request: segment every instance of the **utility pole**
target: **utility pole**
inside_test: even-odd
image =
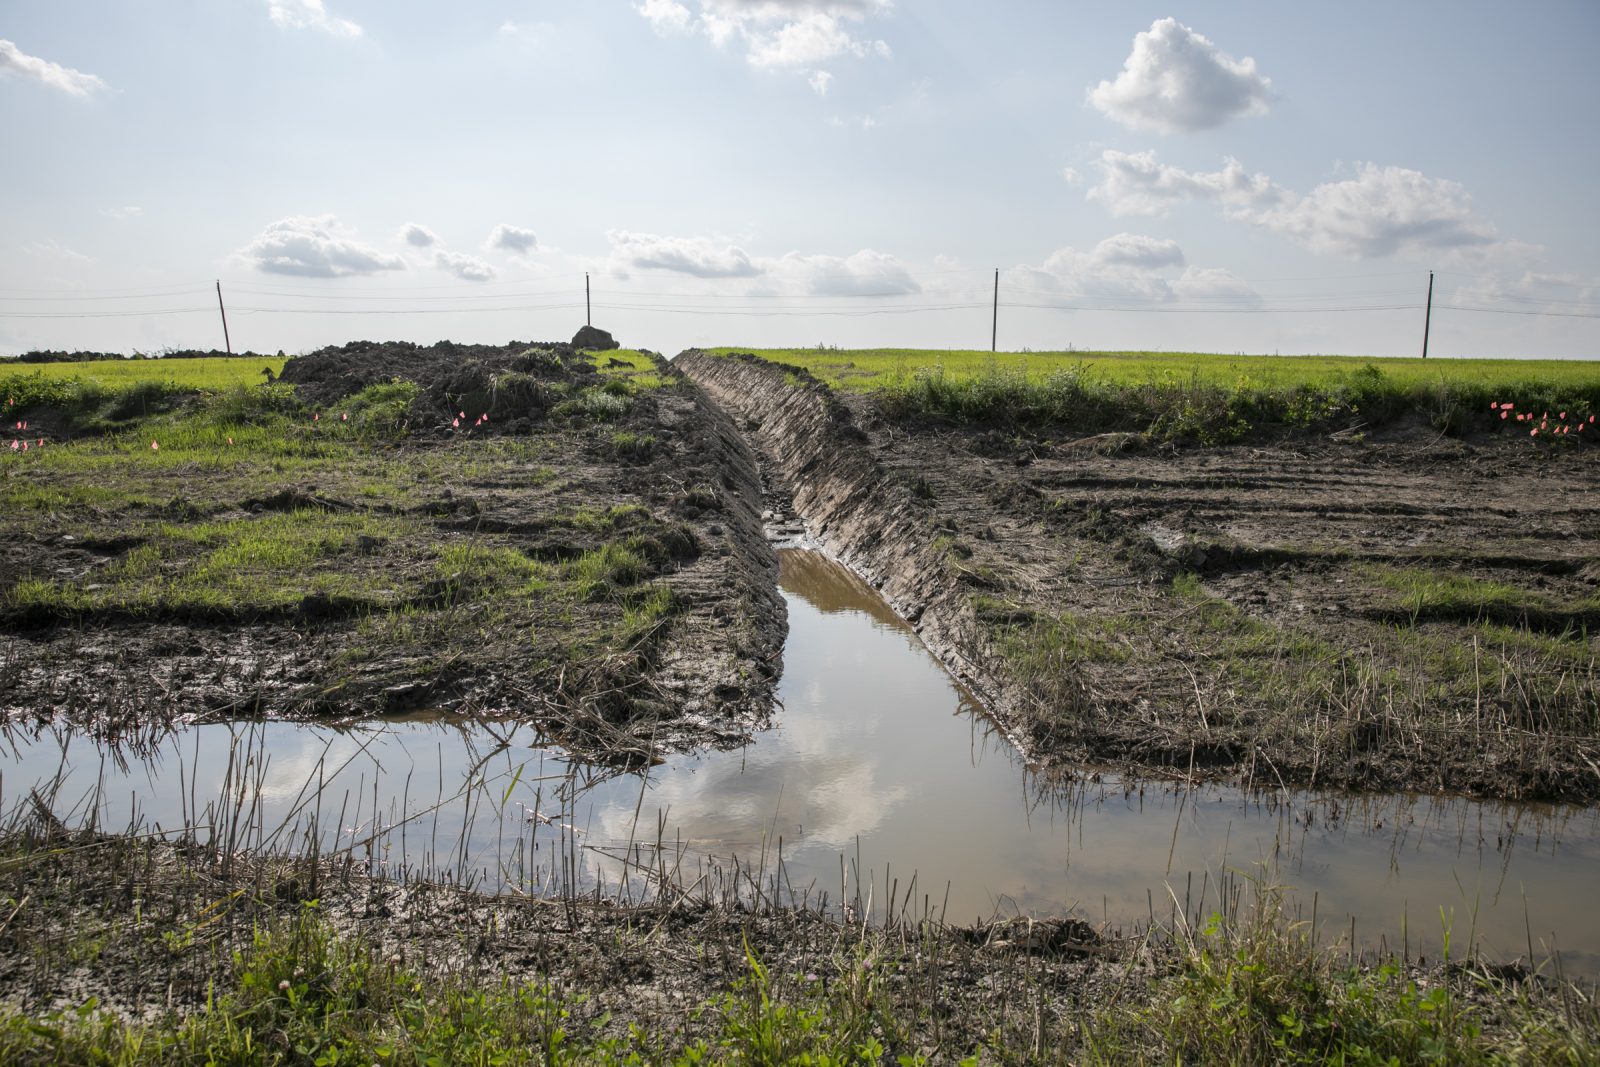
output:
[[[1000,270],[996,268],[995,273],[992,326],[991,343],[991,353],[997,352],[998,295],[999,291]]]
[[[590,277],[588,272],[585,272],[586,325],[592,326],[592,315],[590,299]]]
[[[224,333],[226,351],[231,357],[231,341],[229,337],[225,311],[222,294],[220,286],[220,280],[216,280],[216,287],[222,326]]]
[[[1422,349],[1422,358],[1426,359],[1428,354],[1429,336],[1431,325],[1431,309],[1434,274],[1430,270],[1425,318],[1424,339]]]

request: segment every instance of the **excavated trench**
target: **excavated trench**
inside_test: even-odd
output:
[[[823,387],[768,365],[685,353],[674,363],[723,406],[763,458],[766,536],[780,546],[788,631],[773,727],[744,748],[671,757],[642,775],[618,775],[571,760],[531,727],[452,722],[428,716],[334,728],[284,722],[196,727],[136,753],[66,733],[10,737],[0,774],[8,804],[39,797],[65,817],[92,811],[101,827],[240,826],[226,846],[269,851],[303,841],[391,876],[445,877],[496,891],[649,893],[658,880],[816,905],[825,893],[833,914],[942,918],[961,923],[998,914],[1068,914],[1123,931],[1181,910],[1200,923],[1252,877],[1292,887],[1291,906],[1362,943],[1434,954],[1446,936],[1500,959],[1560,949],[1570,971],[1600,975],[1600,930],[1589,915],[1592,874],[1600,860],[1600,814],[1594,808],[1419,796],[1226,787],[1190,779],[1159,784],[1080,763],[1070,776],[1033,774],[1035,741],[1020,693],[972,606],[972,591],[919,484],[877,464],[850,412]],[[725,484],[744,520],[729,536],[764,549],[753,511],[754,471],[741,466],[739,485]]]

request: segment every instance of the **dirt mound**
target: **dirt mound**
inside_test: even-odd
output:
[[[441,431],[463,416],[481,433],[524,432],[545,413],[557,394],[573,393],[602,384],[602,378],[576,349],[562,342],[539,344],[512,342],[502,346],[438,343],[427,347],[405,342],[360,342],[324,349],[288,360],[279,379],[294,385],[302,401],[313,408],[328,409],[372,386],[399,380],[417,383],[421,391],[411,405],[409,424],[415,432]],[[475,425],[484,414],[490,417],[482,426]]]

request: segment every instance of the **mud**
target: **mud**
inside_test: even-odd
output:
[[[310,414],[325,417],[364,387],[401,378],[419,384],[399,437],[373,441],[347,463],[257,464],[245,473],[225,462],[115,475],[33,468],[10,483],[19,492],[82,494],[111,483],[121,495],[109,503],[9,511],[0,543],[0,593],[32,578],[92,595],[167,524],[254,523],[278,514],[343,516],[394,532],[357,537],[329,563],[322,582],[259,604],[211,601],[171,608],[136,601],[75,611],[14,607],[0,613],[0,713],[15,722],[67,722],[104,737],[157,729],[176,721],[239,716],[349,718],[423,710],[535,720],[577,751],[615,760],[646,759],[655,748],[739,743],[768,718],[785,628],[775,555],[762,536],[760,490],[754,459],[725,414],[663,363],[664,387],[635,389],[625,412],[600,420],[560,407],[606,381],[570,346],[377,345],[362,342],[292,359],[282,373]],[[638,572],[608,580],[590,595],[508,599],[470,567],[480,550],[555,565],[615,541],[641,557]],[[671,608],[647,627],[627,622],[647,594],[665,585]],[[464,559],[466,570],[448,574],[444,558]],[[182,561],[151,581],[182,576]]]
[[[1257,785],[1291,784],[1573,800],[1600,799],[1600,614],[1600,469],[1590,449],[1542,450],[1499,438],[1458,441],[1412,426],[1366,440],[1293,437],[1274,447],[1157,448],[1136,435],[1073,436],[891,418],[871,397],[835,394],[804,372],[749,357],[715,358],[690,350],[673,362],[732,412],[788,492],[810,540],[872,581],[951,671],[973,690],[1037,767],[1092,761],[1186,777],[1226,777]]]
[[[1042,1009],[1054,1025],[1068,1025],[1081,1005],[1162,964],[1153,951],[1131,959],[1081,921],[1010,920],[969,927],[916,924],[891,932],[860,923],[842,924],[806,911],[721,901],[683,886],[648,904],[629,904],[608,898],[563,900],[491,897],[437,881],[404,883],[370,877],[362,863],[219,856],[204,848],[62,830],[36,822],[0,837],[0,885],[18,906],[0,929],[0,1002],[34,1015],[93,1003],[100,1011],[145,1022],[203,1011],[212,992],[230,986],[234,953],[247,953],[261,928],[285,929],[309,911],[340,936],[363,938],[376,966],[408,969],[438,980],[456,977],[491,988],[503,981],[549,988],[569,1010],[568,1033],[597,1037],[622,1035],[637,1025],[675,1048],[712,1032],[718,1013],[699,1010],[749,977],[752,956],[772,972],[774,995],[800,997],[839,982],[863,983],[874,991],[864,999],[928,1022],[913,1050],[946,1062],[1001,1036],[1019,1044],[1031,1039]]]

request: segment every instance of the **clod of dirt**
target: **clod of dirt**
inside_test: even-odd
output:
[[[600,350],[612,350],[620,347],[609,332],[590,325],[586,325],[578,330],[571,341],[572,347],[577,349]]]

